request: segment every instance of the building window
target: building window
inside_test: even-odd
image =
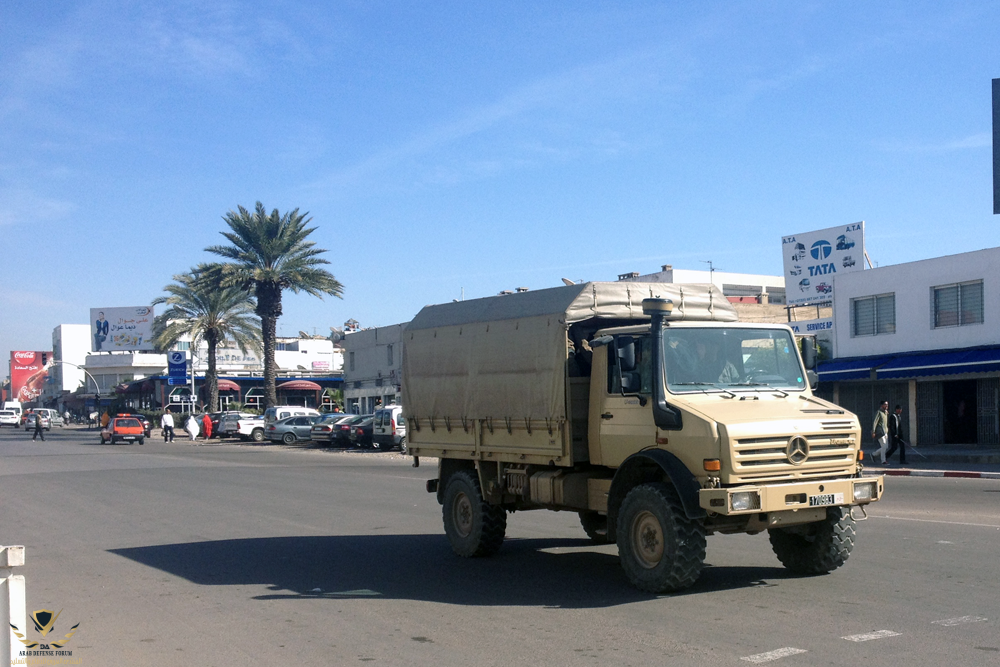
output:
[[[178,341],[176,344],[175,349],[179,351],[184,351],[190,349],[190,342],[186,341]]]
[[[393,345],[389,344],[391,345],[387,345],[387,362],[388,366],[392,366],[394,362],[394,356]]]
[[[852,336],[865,336],[896,333],[895,318],[895,299],[894,294],[889,294],[851,299]]]
[[[355,352],[350,350],[349,355],[349,369],[351,372],[355,371]]]
[[[276,351],[286,351],[286,343],[276,343],[275,347]]]
[[[983,282],[979,280],[932,288],[933,300],[933,324],[934,328],[980,324],[984,323],[983,296]]]

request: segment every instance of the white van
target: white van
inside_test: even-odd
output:
[[[374,449],[387,450],[397,447],[404,453],[406,452],[406,425],[401,406],[391,405],[374,412],[372,439]]]
[[[16,401],[6,401],[3,405],[3,410],[12,410],[17,416],[19,420],[23,412],[22,406],[20,402]]]
[[[298,406],[275,406],[267,409],[264,413],[264,421],[266,425],[278,420],[293,416],[318,416],[321,414],[315,409]]]

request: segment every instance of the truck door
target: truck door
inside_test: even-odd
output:
[[[649,336],[632,338],[632,336],[616,336],[615,342],[604,347],[606,364],[595,364],[591,381],[591,457],[594,462],[595,443],[600,454],[599,464],[616,468],[630,454],[655,445],[656,430],[652,415],[651,397],[652,391],[652,359]],[[596,374],[602,371],[604,378],[598,378]],[[596,434],[598,443],[592,442]]]

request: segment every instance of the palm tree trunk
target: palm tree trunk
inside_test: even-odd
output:
[[[275,360],[276,340],[276,326],[277,318],[282,314],[281,303],[281,286],[264,283],[258,283],[255,291],[257,300],[256,313],[261,319],[264,369],[264,393],[265,409],[277,404],[276,389],[276,373],[277,369]]]
[[[208,348],[208,355],[206,377],[206,387],[208,402],[207,412],[214,412],[218,410],[219,396],[217,366],[217,346],[219,342],[217,338],[210,332],[206,336],[206,340]]]

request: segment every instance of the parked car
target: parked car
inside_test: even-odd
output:
[[[27,412],[25,416],[24,427],[27,432],[35,429],[35,420],[40,419],[42,420],[42,430],[51,430],[51,421],[46,412],[37,411]]]
[[[297,415],[278,420],[267,425],[265,431],[267,438],[273,442],[279,441],[290,444],[300,440],[309,441],[311,437],[311,428],[313,423],[320,415]]]
[[[256,416],[248,413],[244,413],[237,411],[223,411],[225,412],[214,413],[210,415],[213,426],[213,435],[220,438],[225,437],[234,437],[240,435],[239,430],[239,420],[252,418]]]
[[[357,415],[341,413],[330,413],[322,416],[312,424],[311,436],[314,441],[326,443],[327,445],[333,444],[335,431],[340,423],[347,421],[356,417]]]
[[[0,427],[5,426],[12,426],[16,428],[19,422],[19,416],[14,410],[0,410]]]
[[[349,441],[352,446],[362,448],[369,448],[372,444],[373,415],[369,415],[364,417],[356,423],[351,424],[349,434]]]
[[[319,416],[320,414],[317,410],[300,406],[273,406],[264,411],[264,420],[267,424],[293,416]]]
[[[350,436],[350,432],[351,426],[358,423],[367,417],[371,417],[371,415],[356,415],[344,420],[339,421],[335,426],[330,439],[331,446],[336,446],[347,447],[351,445]]]
[[[120,414],[109,420],[108,425],[102,428],[100,434],[102,444],[109,442],[116,445],[118,441],[132,442],[138,441],[139,444],[143,446],[146,433],[143,425],[137,416]]]
[[[243,440],[250,440],[256,442],[262,442],[265,438],[265,428],[266,426],[263,415],[251,415],[253,416],[241,417],[237,422],[237,430],[236,434]]]
[[[406,425],[402,413],[402,406],[390,405],[375,412],[373,418],[372,445],[375,449],[386,450],[398,448],[406,452]]]

